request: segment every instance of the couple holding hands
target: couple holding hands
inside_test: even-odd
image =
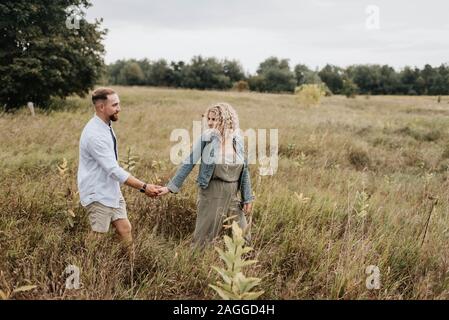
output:
[[[173,178],[164,186],[148,184],[134,177],[118,165],[117,140],[111,124],[118,120],[118,115],[121,110],[119,95],[111,88],[98,88],[92,94],[92,102],[95,108],[95,116],[86,124],[81,135],[79,148],[78,187],[82,206],[86,208],[93,233],[107,233],[111,222],[122,240],[127,244],[132,244],[131,225],[127,216],[126,204],[119,186],[124,184],[140,191],[150,197],[158,197],[170,193],[178,193],[183,183],[197,162],[201,159],[197,182],[198,186],[197,215],[193,239],[193,244],[197,247],[202,247],[211,242],[219,235],[223,225],[223,220],[228,216],[232,216],[243,230],[247,229],[246,215],[251,213],[253,199],[248,165],[245,158],[243,137],[240,133],[238,117],[236,112],[229,104],[223,103],[214,104],[206,110],[207,124],[208,128],[202,132],[201,138],[194,145],[191,154],[183,161]],[[249,243],[250,235],[246,232],[245,238]]]

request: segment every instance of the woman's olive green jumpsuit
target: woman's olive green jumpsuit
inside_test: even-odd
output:
[[[243,231],[247,228],[247,223],[245,215],[241,207],[241,201],[238,194],[238,182],[243,166],[242,164],[216,164],[214,173],[206,189],[199,188],[197,207],[197,216],[193,242],[195,246],[202,247],[206,244],[211,242],[218,236],[223,228],[223,221],[226,217],[235,216],[235,220]],[[248,244],[250,240],[249,233],[244,236]]]

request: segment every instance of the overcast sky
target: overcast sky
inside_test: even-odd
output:
[[[237,0],[161,0],[157,1],[131,0],[92,0],[93,6],[88,9],[87,19],[104,18],[103,26],[109,30],[105,43],[107,64],[121,58],[181,60],[188,61],[195,55],[212,56],[239,60],[246,71],[254,72],[261,61],[272,55],[290,59],[291,65],[303,63],[311,67],[321,67],[327,63],[343,66],[359,63],[375,63],[388,64],[398,68],[408,65],[422,67],[426,62],[434,66],[449,62],[449,0],[408,1],[404,0]],[[378,6],[379,28],[376,28],[376,9],[369,9],[369,6]]]

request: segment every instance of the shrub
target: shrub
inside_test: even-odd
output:
[[[239,81],[234,83],[233,88],[233,90],[240,92],[247,91],[249,91],[249,85],[247,81],[241,80]]]
[[[352,80],[344,80],[343,85],[343,94],[348,98],[355,98],[357,93],[358,93],[359,88],[358,87]]]
[[[295,89],[295,94],[299,102],[307,107],[319,105],[321,99],[326,93],[322,86],[317,84],[305,84],[300,86]]]
[[[441,157],[443,159],[449,159],[449,144],[446,144],[446,145],[443,150]]]
[[[255,292],[251,290],[256,286],[260,284],[261,278],[247,277],[241,272],[243,267],[256,263],[258,261],[252,260],[245,260],[244,255],[250,252],[253,248],[245,246],[245,241],[243,235],[243,231],[234,220],[232,224],[232,229],[233,237],[224,236],[224,240],[226,245],[227,250],[225,251],[219,248],[215,248],[226,265],[226,269],[217,267],[212,267],[222,278],[224,282],[217,282],[216,285],[208,284],[214,290],[225,300],[252,300],[256,299],[263,294],[263,290]]]
[[[351,164],[358,170],[361,170],[369,166],[370,162],[370,160],[369,156],[367,152],[361,149],[353,149],[349,151],[348,155],[348,159]]]
[[[410,136],[411,137],[418,141],[429,142],[437,141],[437,140],[441,138],[441,131],[437,129],[431,129],[430,131],[426,132],[422,130],[408,126],[406,126],[396,130],[395,133],[397,133]]]

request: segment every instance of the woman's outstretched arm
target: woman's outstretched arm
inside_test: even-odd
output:
[[[184,159],[181,165],[178,169],[176,173],[173,177],[161,191],[160,196],[169,192],[175,193],[179,192],[185,180],[201,157],[204,146],[206,142],[203,135],[202,135],[200,139],[196,142],[191,153],[188,157]]]

